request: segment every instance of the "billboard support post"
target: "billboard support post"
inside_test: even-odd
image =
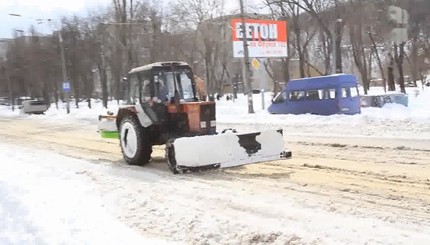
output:
[[[240,0],[240,8],[241,16],[242,28],[243,38],[242,38],[244,58],[244,73],[243,75],[244,83],[246,87],[247,98],[248,104],[248,113],[250,114],[254,113],[252,93],[252,87],[250,83],[250,79],[249,75],[250,71],[249,62],[249,54],[246,29],[247,29],[245,23],[244,7],[243,0]]]

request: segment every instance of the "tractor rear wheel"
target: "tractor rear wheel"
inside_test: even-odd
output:
[[[152,150],[152,146],[150,141],[148,129],[142,127],[136,117],[130,116],[123,119],[120,124],[120,144],[123,156],[125,160],[128,164],[137,165],[143,165],[149,163],[151,158]]]

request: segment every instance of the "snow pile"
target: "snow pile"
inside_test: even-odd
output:
[[[57,111],[55,104],[52,104],[51,106],[45,114],[46,115],[32,115],[32,117],[41,118],[48,118],[48,120],[61,120],[65,119],[74,120],[81,120],[88,121],[92,123],[97,123],[99,114],[105,114],[106,110],[103,106],[101,100],[92,100],[92,109],[88,108],[87,102],[79,102],[79,109],[77,109],[75,104],[70,104],[70,112],[68,115],[66,109],[66,104],[59,104],[59,108]],[[117,111],[118,105],[116,101],[109,101],[108,108],[113,111]]]
[[[161,242],[144,238],[116,220],[112,214],[113,210],[108,210],[101,201],[99,192],[94,184],[83,176],[78,174],[75,169],[84,169],[89,163],[44,152],[30,151],[24,152],[15,147],[0,144],[0,244],[161,244]]]
[[[0,117],[4,117],[8,118],[15,117],[25,116],[26,115],[22,114],[20,109],[16,108],[15,109],[13,112],[11,108],[12,107],[0,105]]]
[[[414,98],[410,98],[409,108],[411,108],[413,115],[413,116],[417,117],[420,116],[426,118],[430,118],[430,89],[428,89],[421,92],[420,95]]]

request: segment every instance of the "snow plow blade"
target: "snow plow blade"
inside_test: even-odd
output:
[[[168,142],[166,146],[166,156],[170,169],[175,173],[181,173],[189,171],[196,171],[217,168],[225,168],[238,166],[248,164],[278,160],[292,157],[291,152],[284,149],[284,144],[282,130],[271,130],[253,133],[239,134],[229,132],[215,135],[177,138]]]

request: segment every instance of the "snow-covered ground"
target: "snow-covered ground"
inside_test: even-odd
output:
[[[32,149],[6,145],[1,142],[0,150],[0,244],[166,244],[161,241],[146,239],[117,220],[113,209],[109,209],[102,200],[95,184],[79,172],[87,169],[89,163],[45,152]]]
[[[163,244],[165,241],[147,239],[120,223],[116,217],[142,234],[154,233],[165,239],[192,244],[392,244],[430,244],[430,227],[417,221],[385,219],[367,214],[360,214],[359,207],[352,207],[346,212],[335,203],[331,203],[329,208],[320,204],[321,200],[309,199],[296,200],[288,189],[281,190],[274,186],[270,188],[259,188],[260,184],[247,180],[224,179],[221,175],[203,175],[179,176],[154,170],[143,170],[138,168],[105,164],[95,164],[54,154],[46,151],[29,148],[0,144],[0,239],[0,244]],[[293,189],[295,185],[287,183]]]

